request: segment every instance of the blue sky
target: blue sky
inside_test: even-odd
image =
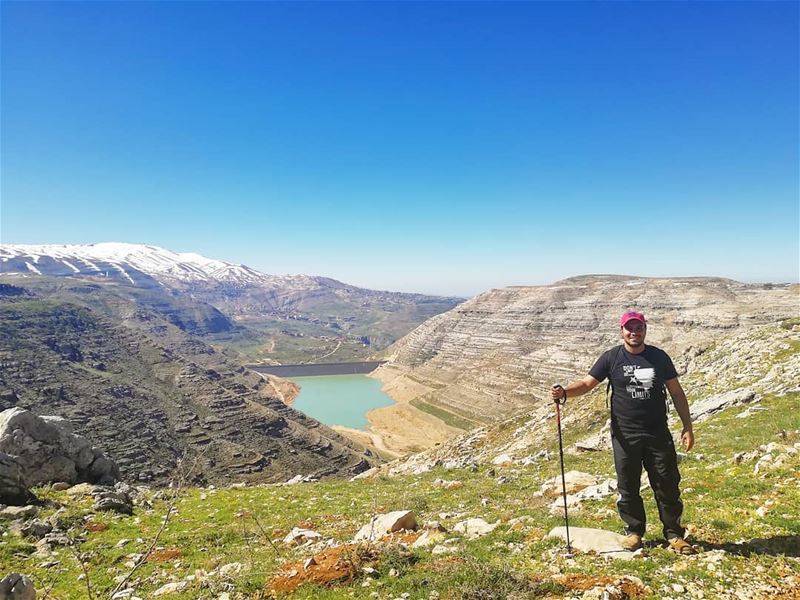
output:
[[[791,2],[274,3],[108,2],[80,3],[2,2],[0,237],[3,243],[81,243],[119,241],[153,244],[245,264],[272,273],[317,273],[372,288],[468,295],[499,286],[544,283],[584,273],[724,276],[746,281],[797,281],[800,257],[800,200],[798,196],[798,3]]]

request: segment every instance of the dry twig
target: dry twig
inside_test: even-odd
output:
[[[57,579],[60,575],[64,568],[61,566],[61,562],[59,559],[54,567],[59,567],[52,576],[49,582],[45,588],[43,595],[40,600],[46,600],[50,594],[54,586]]]
[[[264,537],[271,546],[278,556],[282,558],[282,554],[268,534],[265,530],[256,516],[253,512],[252,517]]]
[[[69,535],[67,535],[70,542],[67,547],[70,549],[78,562],[82,570],[89,600],[95,600],[95,596],[91,586],[89,575],[81,553],[80,553],[77,541]]]
[[[111,592],[109,597],[112,597],[123,588],[140,566],[146,561],[153,551],[167,525],[172,514],[175,510],[175,506],[178,498],[186,482],[194,471],[203,455],[199,453],[195,458],[190,468],[180,475],[174,488],[171,483],[172,493],[165,517],[159,530],[156,534],[146,553],[135,563],[133,567]],[[177,468],[180,469],[185,459],[181,458],[178,462]]]

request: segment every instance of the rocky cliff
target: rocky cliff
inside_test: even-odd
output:
[[[179,460],[191,465],[192,480],[213,483],[236,481],[284,481],[294,476],[350,475],[368,467],[372,459],[362,449],[318,422],[286,406],[283,396],[293,390],[275,379],[245,369],[168,320],[164,315],[126,298],[96,289],[90,296],[61,290],[57,296],[40,297],[25,291],[0,295],[0,410],[17,406],[41,415],[57,415],[70,421],[78,432],[106,451],[120,467],[123,479],[162,482],[174,476]]]
[[[492,290],[427,321],[386,350],[387,363],[375,374],[386,383],[386,390],[395,397],[443,409],[477,423],[492,421],[543,401],[550,385],[584,375],[602,351],[619,343],[618,317],[623,311],[633,308],[645,312],[649,322],[647,342],[665,348],[673,357],[680,372],[685,372],[690,361],[726,334],[800,315],[800,287],[796,285],[749,285],[721,278],[647,278],[620,276],[582,276],[543,286],[517,287]]]
[[[690,401],[690,410],[693,422],[701,423],[724,412],[739,412],[738,418],[743,419],[766,410],[761,400],[773,398],[786,399],[790,406],[800,392],[800,316],[773,323],[751,326],[721,333],[707,348],[690,359],[687,374],[680,379]],[[377,473],[392,476],[411,473],[420,475],[440,465],[447,469],[468,467],[472,465],[524,466],[550,460],[555,423],[555,412],[552,402],[547,401],[457,436],[431,449],[382,465],[357,477],[369,477]],[[600,450],[610,451],[610,439],[608,435],[608,409],[605,405],[605,390],[599,387],[589,395],[579,399],[567,400],[562,423],[566,438],[572,442],[565,445],[566,452],[573,455]],[[681,427],[676,411],[672,408],[668,414],[671,430],[677,434]],[[786,440],[786,432],[776,429],[778,439]],[[789,417],[789,421],[796,430],[800,420]],[[747,458],[755,463],[757,452]]]

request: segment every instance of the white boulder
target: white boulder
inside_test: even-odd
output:
[[[509,454],[505,453],[497,456],[492,460],[492,464],[498,466],[509,466],[513,464],[513,458]]]
[[[356,535],[353,540],[354,542],[365,541],[375,541],[390,533],[402,530],[416,530],[418,526],[415,515],[412,511],[402,511],[402,510],[374,516],[371,521],[363,526]]]
[[[444,540],[445,534],[439,531],[427,530],[412,544],[412,548],[426,548],[437,544]]]
[[[457,532],[465,534],[469,538],[476,538],[487,534],[493,531],[500,523],[498,520],[495,524],[491,524],[481,518],[471,518],[456,524],[453,529]]]
[[[150,594],[153,597],[163,596],[166,595],[175,594],[184,591],[188,586],[190,582],[184,581],[177,582],[168,583],[162,586]]]
[[[692,420],[696,422],[702,422],[712,415],[727,408],[734,406],[747,404],[756,400],[756,394],[753,390],[746,388],[739,389],[709,396],[692,404],[691,408]]]
[[[41,417],[19,407],[15,407],[0,412],[0,452],[13,456],[20,466],[23,483],[29,487],[55,482],[75,483],[81,479],[106,485],[112,484],[119,479],[118,466],[99,450],[95,448],[82,436],[73,433],[72,425],[62,417],[48,416]]]
[[[564,480],[567,494],[573,494],[585,488],[598,484],[598,478],[588,473],[573,470],[565,473]],[[541,488],[541,493],[548,496],[558,495],[562,495],[562,479],[560,474],[554,477],[545,481]]]
[[[296,527],[291,530],[291,532],[284,538],[283,542],[288,545],[301,545],[311,541],[318,540],[322,538],[321,534],[313,530]]]
[[[639,554],[625,550],[622,544],[624,536],[606,530],[577,527],[569,527],[570,546],[585,553],[591,552],[606,557],[620,559],[630,559],[635,557]],[[554,537],[566,540],[566,527],[557,527],[548,532],[548,537]]]
[[[16,505],[23,505],[35,499],[33,495],[28,489],[28,487],[23,479],[21,466],[15,457],[0,451],[0,503]]]

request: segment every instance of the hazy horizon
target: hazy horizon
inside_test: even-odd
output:
[[[358,282],[345,280],[327,273],[286,273],[262,271],[267,274],[274,275],[302,275],[328,277],[358,287],[383,291],[412,293],[469,298],[494,289],[508,287],[550,285],[562,280],[584,276],[646,278],[691,278],[695,277],[710,278],[719,277],[727,279],[733,279],[742,283],[763,284],[787,284],[791,285],[800,283],[800,277],[793,280],[774,280],[756,279],[746,280],[729,277],[723,275],[698,273],[683,275],[668,274],[648,275],[637,273],[572,273],[556,279],[494,285],[484,289],[459,293],[448,291],[448,285],[446,281],[441,281],[439,291],[431,290],[388,288],[377,288],[362,284]],[[178,253],[195,253],[190,249],[163,248]],[[52,245],[58,246],[70,244],[1,244],[14,246],[19,245],[31,246]],[[127,244],[131,243],[106,240],[102,242],[90,242],[86,244],[120,243]],[[256,268],[251,265],[240,261],[226,261],[236,265],[240,264],[252,268]],[[204,256],[210,259],[219,259],[219,257],[211,256]]]

